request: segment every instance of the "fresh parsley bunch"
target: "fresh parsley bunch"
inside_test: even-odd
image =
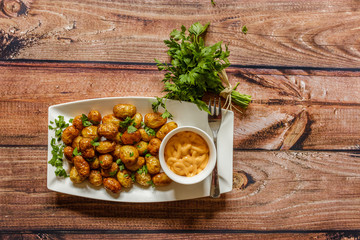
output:
[[[158,103],[163,99],[173,99],[182,101],[186,101],[194,103],[202,110],[209,112],[207,104],[201,100],[206,92],[210,92],[218,94],[225,89],[219,76],[222,71],[230,65],[228,58],[230,52],[225,44],[225,50],[222,49],[222,41],[210,46],[206,46],[202,36],[208,28],[209,22],[204,26],[198,22],[192,25],[188,30],[188,34],[186,34],[186,29],[183,25],[180,30],[174,29],[170,34],[170,39],[163,42],[169,47],[167,53],[171,58],[171,64],[163,63],[156,59],[157,65],[159,71],[166,71],[163,78],[165,96],[157,99]],[[232,102],[243,108],[247,107],[251,100],[251,96],[241,94],[233,89],[231,93]]]

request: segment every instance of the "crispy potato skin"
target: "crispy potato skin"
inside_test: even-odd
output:
[[[119,126],[119,125],[121,121],[121,120],[115,117],[114,114],[111,114],[104,116],[102,120],[102,124],[109,123],[111,123],[115,125],[115,126]]]
[[[171,122],[164,124],[158,131],[156,134],[156,137],[162,140],[163,140],[164,137],[171,131],[178,127],[178,125],[174,122]]]
[[[141,140],[147,142],[148,142],[152,139],[156,137],[152,135],[148,135],[144,129],[139,129],[139,131],[141,135]]]
[[[113,158],[112,155],[108,154],[103,154],[105,155],[100,155],[99,158],[101,168],[106,169],[110,168],[111,167],[113,162]]]
[[[84,127],[81,119],[82,115],[77,115],[73,120],[72,124],[73,124],[75,128],[77,128],[80,132]]]
[[[102,118],[102,117],[99,111],[95,110],[91,110],[88,115],[88,119],[92,124],[97,125],[101,122]]]
[[[81,132],[82,136],[87,138],[91,138],[93,141],[95,138],[99,138],[99,136],[97,132],[98,128],[98,127],[93,125],[91,126],[85,127]]]
[[[141,123],[143,119],[143,117],[140,113],[136,113],[132,118],[134,121],[135,127],[139,129],[141,127]]]
[[[74,183],[80,183],[84,181],[85,179],[85,177],[81,176],[76,169],[75,166],[73,166],[70,171],[70,180]]]
[[[126,131],[122,134],[121,138],[121,142],[125,145],[130,145],[138,143],[141,139],[141,135],[138,129],[137,131],[136,131],[132,133],[128,133],[128,131]]]
[[[108,177],[110,178],[104,178],[103,180],[103,184],[106,189],[114,193],[118,193],[121,189],[121,183],[120,185],[119,181],[114,178]]]
[[[118,170],[119,170],[119,167],[114,161],[109,169],[101,169],[101,175],[104,177],[115,177]]]
[[[63,142],[67,145],[71,145],[74,139],[79,135],[80,131],[77,129],[72,125],[70,126],[68,126],[63,132],[61,138]]]
[[[153,138],[149,143],[148,148],[148,150],[151,155],[157,155],[159,152],[161,141],[161,140],[157,138]]]
[[[135,164],[131,165],[126,165],[125,163],[125,167],[129,170],[132,171],[136,171],[140,168],[145,164],[145,158],[143,157],[138,157],[138,158]]]
[[[136,172],[135,175],[136,182],[141,185],[146,187],[150,186],[151,176],[149,173],[144,173],[140,174]]]
[[[73,140],[72,145],[72,147],[75,148],[73,149],[78,148],[76,149],[80,151],[80,142],[83,137],[82,136],[78,136]]]
[[[133,183],[131,177],[131,172],[127,171],[129,170],[124,169],[124,170],[118,172],[117,174],[117,178],[120,183],[123,187],[128,188],[132,187]]]
[[[126,119],[126,117],[133,117],[136,113],[136,107],[134,105],[130,104],[118,104],[113,107],[113,112],[116,118]]]
[[[116,143],[111,141],[101,141],[103,142],[99,142],[99,146],[98,146],[95,148],[97,152],[101,153],[102,154],[108,153],[114,151],[115,149]]]
[[[104,137],[110,140],[115,139],[116,136],[119,131],[118,130],[118,126],[115,125],[111,123],[103,123],[105,124],[100,124],[98,129],[98,133],[99,135]]]
[[[164,186],[169,185],[172,181],[164,172],[156,174],[152,178],[152,180],[155,186]]]
[[[93,147],[91,143],[92,139],[90,138],[82,138],[79,143],[79,145],[80,149],[79,149],[81,152],[84,151],[89,148],[93,148]]]
[[[144,141],[142,141],[138,142],[138,143],[134,145],[137,149],[139,153],[140,156],[144,156],[148,151],[148,143]]]
[[[89,179],[88,177],[90,183],[95,186],[99,186],[102,185],[103,179],[101,174],[99,170],[91,170],[89,177]]]
[[[95,159],[93,161],[89,162],[90,169],[99,169],[100,167],[100,162],[98,157],[95,157]]]
[[[85,178],[89,176],[90,172],[90,167],[87,161],[81,156],[76,156],[73,158],[74,164],[74,165],[80,176]]]
[[[73,148],[70,146],[66,146],[63,151],[64,153],[64,155],[69,162],[72,163],[73,163],[73,154],[74,148]]]
[[[139,154],[137,150],[134,146],[129,145],[125,145],[120,148],[120,158],[122,162],[126,165],[132,165],[136,163],[137,159],[139,156]]]
[[[163,125],[167,122],[167,118],[163,118],[160,113],[147,113],[144,118],[144,121],[145,125],[151,128],[156,129],[162,126]]]
[[[154,156],[147,156],[149,157],[145,157],[146,165],[149,173],[152,174],[156,174],[160,172],[161,167],[160,162],[158,158]]]
[[[115,160],[120,159],[120,154],[122,145],[118,144],[116,144],[115,147],[114,151],[111,153]]]

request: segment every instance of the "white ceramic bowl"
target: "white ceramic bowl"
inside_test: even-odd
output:
[[[203,180],[210,175],[216,163],[216,149],[213,141],[211,137],[207,133],[200,129],[196,127],[188,126],[183,126],[175,129],[166,135],[162,142],[160,146],[159,153],[159,158],[161,166],[163,170],[168,176],[170,178],[174,181],[181,184],[194,184],[199,182]],[[209,148],[209,160],[207,165],[201,172],[196,175],[191,177],[181,176],[173,172],[167,165],[165,161],[164,152],[165,147],[170,138],[176,134],[184,131],[190,131],[196,133],[202,137],[206,142]]]

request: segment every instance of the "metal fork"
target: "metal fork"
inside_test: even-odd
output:
[[[210,190],[210,196],[214,198],[218,198],[220,196],[220,192],[219,179],[217,167],[218,162],[217,145],[217,138],[218,132],[220,128],[222,119],[221,106],[221,100],[219,97],[218,106],[218,110],[216,107],[216,100],[214,97],[214,103],[212,107],[212,102],[210,98],[209,103],[209,104],[208,108],[211,114],[208,114],[208,122],[213,135],[213,140],[215,145],[217,157],[216,158],[216,163],[212,173],[211,187]]]

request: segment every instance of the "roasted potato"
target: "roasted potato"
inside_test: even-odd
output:
[[[88,138],[94,139],[99,138],[98,132],[98,128],[99,127],[91,125],[93,126],[91,126],[85,127],[81,132],[82,136]]]
[[[125,169],[121,171],[118,171],[117,175],[117,179],[123,187],[128,188],[130,188],[131,187],[133,183],[131,177],[131,172]]]
[[[99,186],[103,184],[102,183],[103,181],[102,176],[99,170],[91,170],[89,177],[89,179],[88,177],[90,183],[95,186]]]
[[[113,158],[112,155],[108,154],[103,154],[105,155],[100,155],[99,158],[101,168],[106,169],[110,168],[111,167],[113,162]]]
[[[89,121],[93,124],[96,125],[100,124],[100,123],[102,119],[102,117],[99,111],[95,110],[91,110],[88,115],[88,117],[87,115]]]
[[[63,151],[64,153],[64,155],[69,162],[72,163],[73,163],[73,154],[74,148],[73,148],[70,146],[66,146]]]
[[[113,140],[114,141],[118,144],[122,144],[121,138],[122,134],[121,132],[118,132]]]
[[[149,143],[148,146],[148,150],[151,155],[157,155],[159,151],[161,142],[161,140],[157,138],[153,138]]]
[[[81,152],[85,151],[85,150],[90,148],[94,148],[92,144],[91,143],[93,140],[90,138],[82,138],[79,143],[79,145],[80,149],[79,149]]]
[[[101,169],[101,175],[104,177],[115,177],[117,172],[119,169],[119,167],[116,162],[113,162],[110,168],[106,169]]]
[[[121,142],[125,145],[130,145],[138,143],[141,139],[141,135],[138,129],[137,131],[130,133],[127,131],[124,132],[121,136]]]
[[[163,140],[164,137],[172,130],[178,127],[178,125],[174,122],[170,122],[165,124],[157,131],[156,136],[156,137],[162,140]]]
[[[125,167],[129,170],[132,171],[136,171],[140,168],[145,164],[145,158],[143,157],[138,157],[136,163],[132,165],[126,165],[125,163]]]
[[[120,159],[120,153],[122,145],[118,144],[116,144],[115,147],[114,151],[111,153],[115,160]]]
[[[136,107],[134,105],[130,104],[118,104],[113,107],[113,112],[115,116],[115,117],[123,119],[123,120],[127,118],[125,117],[133,117],[135,115],[136,111]]]
[[[115,142],[107,141],[103,141],[99,142],[99,144],[100,145],[95,148],[97,152],[101,153],[102,154],[108,153],[114,151],[115,149],[116,144]]]
[[[144,129],[139,129],[139,131],[141,135],[141,140],[146,141],[144,142],[148,142],[152,139],[155,138],[155,135],[150,135],[147,133],[146,132]]]
[[[76,128],[80,131],[84,128],[81,117],[83,116],[81,115],[79,115],[74,118],[72,123],[74,126]]]
[[[75,148],[73,149],[78,148],[76,149],[80,151],[80,140],[84,137],[80,136],[78,136],[73,140],[72,145],[72,147]]]
[[[114,178],[108,177],[110,178],[104,178],[103,180],[103,184],[106,189],[112,191],[110,192],[116,193],[120,191],[121,189],[121,185],[118,180],[117,180]]]
[[[142,172],[144,173],[138,174],[140,173],[136,172],[135,175],[136,182],[141,185],[147,187],[151,185],[151,175],[148,173]]]
[[[126,165],[132,165],[136,163],[137,159],[139,156],[138,150],[133,146],[127,145],[125,145],[120,148],[120,158],[122,162]]]
[[[74,183],[79,183],[83,182],[86,178],[80,175],[76,168],[74,167],[76,166],[73,166],[70,171],[70,180]]]
[[[93,159],[95,156],[95,152],[94,148],[88,148],[81,152],[81,156],[86,159]]]
[[[144,155],[148,152],[147,146],[148,148],[148,143],[144,141],[141,141],[139,142],[138,143],[134,145],[137,149],[139,153],[139,155],[143,156]]]
[[[80,176],[85,178],[89,176],[90,172],[90,167],[87,161],[81,156],[75,156],[73,159],[74,165]]]
[[[157,157],[149,155],[145,157],[146,165],[149,173],[152,174],[156,174],[160,172],[161,167],[159,159]]]
[[[143,116],[139,113],[137,112],[132,118],[134,122],[134,127],[138,128],[138,130],[141,126],[141,123],[143,119]]]
[[[70,126],[68,126],[63,132],[61,138],[65,145],[71,145],[74,139],[79,135],[80,131],[77,129],[72,125]]]
[[[121,120],[115,117],[114,114],[111,114],[104,116],[102,120],[102,124],[109,123],[111,123],[115,125],[115,126],[119,126],[119,125],[121,121]]]
[[[163,172],[157,174],[152,177],[152,180],[155,186],[165,186],[171,183],[173,181]]]
[[[99,169],[100,167],[100,162],[98,157],[96,157],[91,160],[93,161],[88,161],[90,168],[91,169]]]
[[[144,121],[145,125],[151,128],[155,129],[160,127],[166,123],[167,122],[167,118],[163,118],[160,113],[156,112],[158,113],[147,113],[144,118]]]
[[[100,136],[104,136],[106,138],[110,140],[114,139],[119,131],[118,132],[119,127],[111,123],[102,123],[104,124],[100,124],[98,129],[98,133]]]

